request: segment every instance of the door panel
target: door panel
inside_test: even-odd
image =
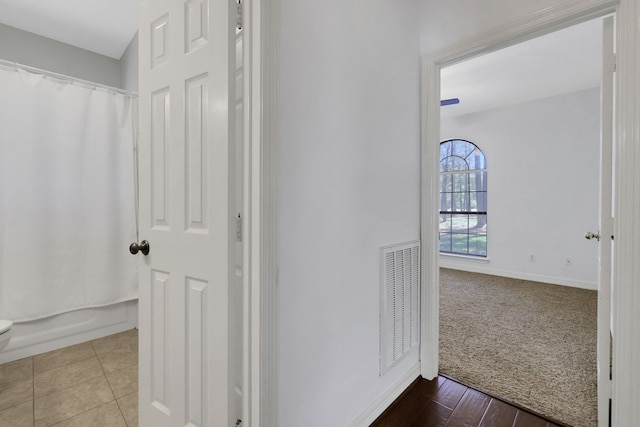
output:
[[[230,397],[233,381],[230,377],[230,319],[230,305],[230,284],[235,276],[234,193],[234,147],[232,141],[235,120],[233,96],[235,57],[235,34],[227,0],[147,0],[140,8],[140,96],[139,100],[140,124],[139,152],[140,238],[151,242],[148,256],[139,255],[140,295],[139,421],[141,426],[230,426]]]
[[[613,103],[614,71],[615,67],[614,44],[614,17],[606,17],[603,22],[603,66],[601,92],[602,117],[601,130],[601,145],[600,194],[599,247],[599,270],[597,344],[598,382],[598,422],[600,426],[609,426],[609,400],[611,396],[611,321],[612,267],[612,252],[614,220],[612,211],[613,201],[613,120],[614,114]]]

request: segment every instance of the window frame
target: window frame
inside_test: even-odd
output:
[[[488,254],[487,245],[487,167],[486,156],[482,150],[473,142],[459,138],[453,138],[441,141],[440,146],[439,230],[439,253],[482,258],[487,258]],[[447,241],[443,241],[443,236],[447,236]],[[444,223],[450,224],[443,228]],[[442,209],[445,203],[447,209]]]

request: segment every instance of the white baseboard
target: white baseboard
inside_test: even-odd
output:
[[[418,362],[395,382],[380,396],[353,421],[347,427],[367,427],[381,415],[411,384],[414,380],[420,376],[420,362]]]
[[[464,271],[498,276],[544,283],[566,286],[590,290],[597,290],[597,283],[588,282],[575,280],[559,277],[539,275],[523,272],[518,272],[496,269],[483,265],[463,264],[454,260],[449,260],[440,256],[439,266],[443,268],[447,268]]]

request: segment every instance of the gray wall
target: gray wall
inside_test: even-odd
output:
[[[120,60],[121,64],[121,78],[122,88],[132,92],[138,93],[138,54],[139,50],[138,33],[136,32],[129,45],[123,54]]]
[[[114,87],[121,88],[121,66],[120,61],[115,59],[59,42],[28,32],[2,24],[0,24],[0,59],[17,63]]]

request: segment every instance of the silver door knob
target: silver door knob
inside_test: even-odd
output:
[[[585,238],[589,240],[594,239],[595,239],[598,241],[600,240],[600,236],[599,232],[597,233],[588,232],[585,234]]]
[[[140,252],[144,255],[148,255],[150,248],[149,242],[145,240],[144,240],[139,243],[139,244],[136,242],[132,243],[129,248],[130,253],[134,255]]]

